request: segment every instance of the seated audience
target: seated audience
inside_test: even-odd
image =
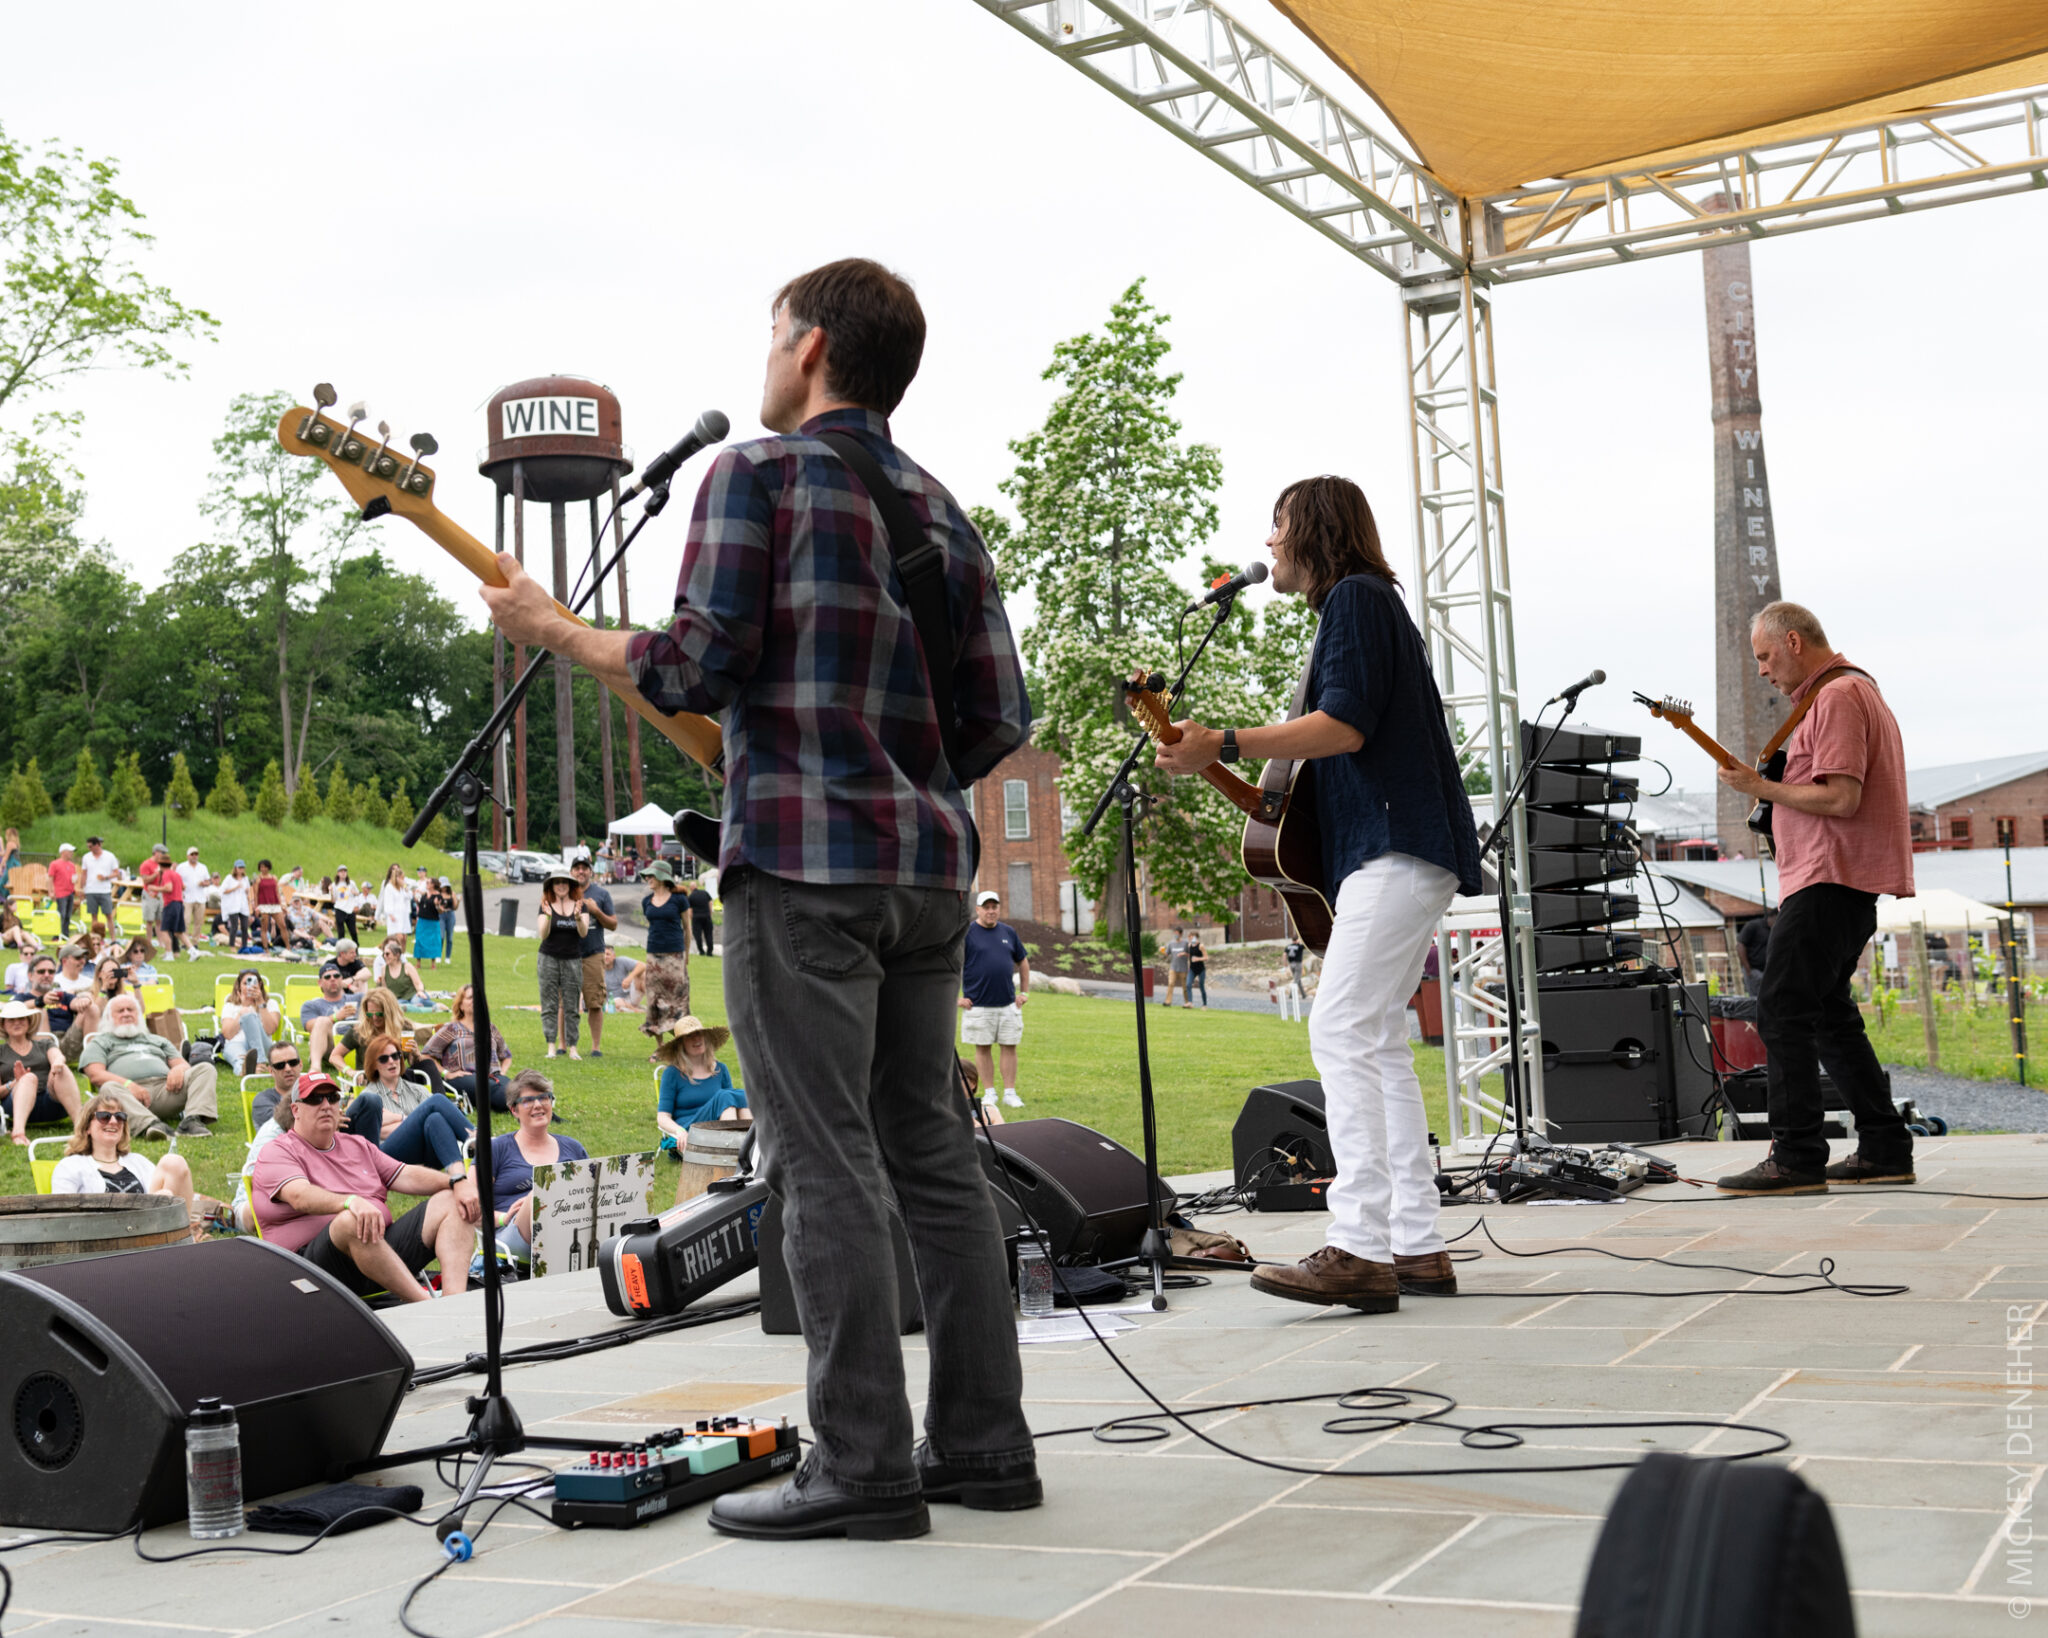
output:
[[[378,1035],[388,1035],[398,1043],[407,1073],[424,1077],[433,1091],[445,1095],[447,1089],[437,1062],[419,1055],[412,1026],[398,1000],[388,990],[373,988],[362,996],[355,1019],[336,1023],[330,1059],[346,1063],[351,1055],[356,1060],[352,1068],[366,1076],[372,1067],[362,1056],[365,1044]]]
[[[459,1162],[472,1129],[470,1121],[452,1100],[409,1069],[411,1061],[396,1038],[382,1033],[366,1042],[362,1096],[380,1099],[382,1126],[380,1145],[387,1154],[412,1164],[434,1164],[445,1169]]]
[[[370,966],[371,987],[381,987],[393,994],[406,1009],[416,1011],[432,1011],[436,1007],[429,996],[419,966],[405,953],[403,937],[393,935],[386,938]]]
[[[369,969],[360,957],[358,945],[353,937],[345,937],[337,941],[332,958],[334,963],[343,973],[345,989],[357,993],[365,992],[370,986]]]
[[[477,1057],[473,1012],[473,987],[465,983],[456,991],[452,1006],[453,1016],[420,1049],[423,1056],[439,1064],[446,1085],[475,1101],[477,1093]],[[491,1107],[499,1112],[508,1109],[506,1076],[510,1067],[510,1052],[495,1022],[491,1027],[491,1065],[488,1082]]]
[[[55,1036],[43,1027],[43,1014],[34,1003],[17,998],[0,1005],[0,1076],[12,1115],[13,1141],[18,1145],[27,1145],[29,1124],[76,1119],[81,1105],[79,1089]]]
[[[146,1030],[138,997],[124,991],[113,995],[104,1005],[101,1029],[86,1040],[79,1064],[97,1092],[115,1093],[129,1115],[131,1135],[143,1137],[170,1136],[169,1120],[178,1118],[177,1136],[210,1137],[216,1114],[216,1068],[210,1063],[188,1065],[177,1047]]]
[[[583,1145],[573,1137],[553,1135],[550,1129],[556,1103],[551,1081],[540,1071],[529,1069],[514,1078],[509,1097],[518,1122],[515,1132],[494,1136],[491,1149],[494,1200],[497,1205],[497,1241],[517,1262],[529,1259],[532,1239],[534,1167],[590,1158]]]
[[[304,1063],[297,1045],[282,1040],[271,1045],[268,1065],[274,1082],[255,1093],[251,1107],[253,1135],[242,1169],[237,1173],[232,1212],[238,1233],[255,1233],[256,1224],[248,1192],[257,1156],[265,1145],[290,1126],[292,1099]],[[382,1101],[373,1095],[359,1095],[345,1108],[342,1131],[378,1142],[382,1131]]]
[[[715,1120],[736,1120],[747,1105],[744,1092],[733,1084],[729,1071],[714,1055],[730,1040],[730,1030],[723,1026],[708,1026],[691,1014],[678,1020],[676,1036],[656,1051],[654,1058],[667,1063],[659,1079],[657,1125],[662,1134],[660,1149],[679,1155],[687,1146],[690,1125]]]
[[[218,1013],[223,1049],[232,1073],[239,1077],[249,1067],[260,1065],[267,1057],[271,1042],[283,1033],[282,1007],[270,996],[261,974],[252,968],[241,971]]]
[[[299,1010],[299,1026],[308,1035],[308,1048],[311,1066],[317,1069],[326,1067],[334,1045],[333,1034],[338,1025],[351,1019],[359,1006],[359,998],[345,992],[343,972],[335,962],[323,963],[318,975],[319,994],[303,1003]]]
[[[441,1261],[441,1291],[452,1294],[465,1290],[479,1212],[475,1184],[464,1169],[460,1175],[395,1160],[367,1140],[341,1132],[341,1090],[329,1076],[306,1075],[295,1089],[291,1129],[266,1144],[256,1163],[250,1191],[263,1238],[296,1253],[361,1295],[383,1289],[402,1302],[423,1301],[431,1295],[418,1279],[430,1260]],[[428,1197],[393,1222],[387,1202],[391,1192]]]
[[[988,1124],[1005,1124],[997,1098],[991,1096],[982,1100],[979,1095],[979,1072],[977,1064],[972,1060],[962,1057],[956,1059],[961,1087],[967,1099],[970,1122],[974,1117],[978,1106],[982,1116]]]
[[[131,1151],[127,1112],[116,1097],[108,1095],[93,1098],[77,1117],[75,1131],[52,1175],[52,1194],[161,1194],[179,1198],[189,1209],[194,1205],[195,1184],[187,1161],[173,1151],[155,1163]]]
[[[602,957],[607,997],[614,1010],[638,1010],[638,997],[635,975],[640,971],[641,964],[609,946]]]

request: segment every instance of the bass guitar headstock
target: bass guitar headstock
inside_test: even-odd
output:
[[[416,522],[437,512],[431,499],[436,475],[423,461],[438,450],[437,440],[429,433],[415,433],[408,441],[410,459],[391,448],[392,435],[389,422],[377,422],[375,442],[369,432],[357,430],[369,412],[361,400],[349,406],[346,425],[321,413],[338,402],[334,388],[324,381],[313,389],[316,408],[293,407],[279,419],[278,441],[290,454],[319,459],[338,477],[367,520],[395,512]]]

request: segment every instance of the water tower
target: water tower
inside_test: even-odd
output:
[[[622,441],[620,403],[608,388],[582,377],[559,374],[519,381],[498,391],[488,402],[488,448],[479,469],[497,487],[496,550],[506,550],[506,500],[511,499],[512,554],[525,565],[525,502],[541,502],[549,506],[553,595],[566,606],[572,601],[567,514],[570,503],[588,503],[591,575],[596,573],[601,535],[599,499],[609,493],[615,516],[621,478],[631,471],[631,458]],[[554,660],[559,836],[565,850],[578,839],[571,664],[560,656]],[[502,741],[494,779],[499,806],[492,823],[495,844],[505,847],[504,812],[508,804],[515,815],[511,846],[526,848],[528,806],[526,705],[516,713],[509,760]],[[612,767],[612,695],[600,686],[600,746],[606,826],[617,816]],[[626,723],[629,782],[634,807],[644,801],[637,715],[628,711]],[[494,700],[502,701],[508,675],[503,634],[494,637]],[[617,574],[619,624],[629,621],[624,561]],[[587,613],[594,623],[604,615],[601,587]],[[509,674],[515,677],[524,665],[523,647],[515,645]]]

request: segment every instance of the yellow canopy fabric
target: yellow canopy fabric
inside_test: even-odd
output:
[[[1274,0],[1394,119],[1426,167],[1463,197],[1478,197],[1541,181],[1682,158],[1762,141],[1776,141],[2048,82],[2048,0],[1610,0]]]

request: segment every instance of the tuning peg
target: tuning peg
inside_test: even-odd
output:
[[[364,453],[364,446],[355,437],[355,427],[368,415],[365,401],[357,400],[348,407],[349,421],[347,428],[338,442],[336,453],[344,460],[359,461]]]
[[[315,411],[302,420],[298,433],[299,439],[323,445],[331,434],[326,424],[321,421],[319,411],[333,406],[337,400],[337,395],[332,385],[322,381],[314,387],[312,394],[316,407]]]
[[[438,450],[438,442],[430,433],[420,432],[411,436],[409,443],[415,453],[414,458],[398,481],[398,487],[403,491],[424,495],[431,486],[431,477],[419,471],[421,461]]]
[[[376,453],[364,464],[373,476],[390,477],[398,471],[396,459],[387,456],[391,435],[389,421],[380,421],[376,426],[382,440]]]

